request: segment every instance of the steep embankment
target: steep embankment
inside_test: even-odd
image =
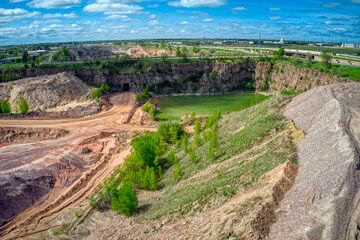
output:
[[[344,83],[327,86],[318,87],[296,97],[286,108],[285,115],[294,121],[297,127],[304,130],[307,134],[305,138],[298,146],[298,154],[299,170],[293,187],[287,192],[278,212],[276,222],[271,228],[269,239],[354,239],[359,233],[359,212],[360,187],[359,183],[360,177],[359,167],[360,161],[359,157],[360,129],[360,83]]]
[[[16,107],[18,104],[20,97],[24,97],[27,101],[29,105],[29,110],[42,111],[67,111],[71,109],[79,116],[87,115],[98,112],[100,108],[98,103],[97,103],[91,99],[91,88],[78,78],[68,73],[60,73],[54,75],[23,79],[16,81],[0,84],[0,99],[8,99],[12,107],[12,112],[16,112]]]
[[[112,90],[122,90],[125,83],[129,84],[130,91],[137,92],[143,91],[147,83],[153,86],[152,91],[163,94],[170,93],[205,93],[224,92],[244,90],[261,90],[263,86],[271,92],[280,92],[285,89],[285,90],[298,92],[305,91],[315,86],[324,85],[346,81],[350,80],[319,72],[315,70],[303,68],[282,64],[273,64],[262,62],[250,62],[225,63],[209,62],[198,62],[183,64],[147,64],[143,63],[131,65],[107,66],[97,69],[93,69],[89,68],[72,70],[64,68],[52,68],[21,70],[4,72],[10,74],[12,79],[17,79],[27,77],[33,77],[48,74],[55,74],[61,72],[68,72],[78,77],[87,83],[97,87],[99,82],[108,84]]]

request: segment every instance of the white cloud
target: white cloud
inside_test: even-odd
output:
[[[178,24],[185,25],[190,23],[187,21],[181,21],[183,22],[178,22],[180,23]]]
[[[343,28],[328,28],[325,30],[337,33],[342,33],[347,31],[347,29]]]
[[[180,33],[184,33],[185,31],[186,30],[181,30]]]
[[[333,23],[330,21],[325,21],[324,24],[329,25]]]
[[[243,7],[236,7],[231,9],[234,11],[236,11],[249,10],[247,8]]]
[[[111,16],[107,16],[105,19],[109,20],[113,20],[124,19],[129,18],[125,15],[109,15]]]
[[[340,3],[334,2],[329,2],[331,3],[324,4],[321,6],[328,8],[334,8],[340,5]]]
[[[168,5],[176,7],[184,7],[188,8],[201,7],[219,7],[226,4],[227,1],[225,0],[182,0],[178,1],[172,1],[168,2]]]
[[[10,0],[10,3],[14,3],[26,1],[28,0]]]
[[[133,5],[117,3],[111,4],[93,3],[84,7],[84,11],[93,13],[100,12],[104,12],[105,15],[109,15],[128,14],[132,14],[143,9],[144,8],[138,5]]]
[[[148,5],[148,8],[156,8],[160,6],[157,4],[153,4],[151,5],[152,4]]]
[[[147,22],[148,25],[153,26],[157,25],[160,23],[156,20],[151,20]]]
[[[70,18],[68,19],[73,18],[77,18],[77,15],[74,13],[66,14],[56,13],[54,14],[45,14],[44,13],[43,18]]]
[[[32,23],[33,24],[37,25],[42,24],[56,23],[60,23],[61,21],[62,20],[55,19],[52,19],[43,21],[37,20]]]
[[[19,8],[12,9],[8,9],[0,8],[0,23],[11,22],[19,20],[25,18],[30,18],[36,16],[40,14],[40,12],[30,12],[26,10]]]
[[[210,18],[206,18],[206,19],[201,20],[204,22],[210,22],[214,20]]]
[[[150,15],[149,14],[149,18],[155,18],[157,16],[154,14]]]
[[[36,8],[55,9],[59,8],[62,9],[66,9],[71,8],[77,6],[81,4],[81,0],[34,0],[26,4],[31,8]]]
[[[282,18],[279,16],[274,16],[269,19],[271,20],[278,20]]]
[[[281,9],[279,8],[270,8],[270,11],[279,11]]]

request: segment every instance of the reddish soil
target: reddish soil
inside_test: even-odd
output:
[[[129,114],[135,105],[135,95],[131,93],[113,95],[109,100],[113,107],[107,111],[101,112],[95,115],[72,119],[41,120],[17,119],[8,120],[0,118],[0,126],[6,129],[26,128],[27,132],[42,131],[46,129],[60,129],[69,133],[57,139],[49,139],[47,135],[34,134],[38,137],[31,139],[35,142],[27,143],[19,143],[21,136],[16,139],[18,144],[0,145],[0,212],[1,236],[12,237],[24,234],[25,229],[30,229],[46,219],[54,217],[65,209],[86,199],[91,193],[113,170],[117,166],[122,163],[124,158],[129,152],[128,143],[119,140],[117,134],[128,131],[152,129],[148,127],[122,124],[118,119]],[[82,147],[88,147],[93,151],[89,154],[81,154]],[[29,138],[23,137],[24,142]]]

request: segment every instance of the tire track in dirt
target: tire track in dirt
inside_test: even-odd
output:
[[[100,132],[116,133],[127,131],[152,130],[156,129],[142,126],[138,126],[123,124],[118,120],[122,115],[130,113],[136,102],[135,94],[131,93],[114,94],[110,99],[110,103],[114,106],[107,111],[90,116],[80,118],[72,119],[40,120],[12,120],[0,119],[0,126],[13,127],[59,128],[63,128],[71,132],[69,135],[57,140],[56,139],[23,144],[17,144],[4,146],[0,150],[0,157],[3,153],[7,153],[9,159],[4,158],[5,161],[17,161],[16,165],[23,164],[15,167],[33,167],[33,163],[42,159],[45,161],[55,163],[59,157],[55,158],[46,158],[50,150],[56,148],[56,156],[65,155],[64,152],[75,150],[81,146],[79,144],[86,139],[99,135]],[[74,165],[62,166],[68,168],[62,171],[64,176],[57,175],[57,179],[61,178],[50,192],[33,205],[15,217],[8,223],[2,227],[2,236],[13,237],[23,234],[25,229],[35,228],[46,220],[55,217],[63,211],[74,204],[78,204],[86,199],[97,186],[113,171],[115,167],[122,163],[124,158],[128,155],[130,150],[125,148],[117,142],[116,138],[110,136],[105,138],[106,142],[105,146],[100,159],[97,161],[86,171],[70,186],[65,186],[66,180],[72,173],[75,168]],[[30,156],[30,160],[26,158]],[[4,170],[0,168],[0,172]]]

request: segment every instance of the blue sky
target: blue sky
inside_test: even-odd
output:
[[[0,45],[96,40],[150,39],[165,38],[258,38],[259,31],[264,39],[277,39],[319,41],[349,42],[360,43],[360,0],[318,1],[303,0],[297,1],[271,0],[266,1],[208,0],[84,0],[0,0]]]

